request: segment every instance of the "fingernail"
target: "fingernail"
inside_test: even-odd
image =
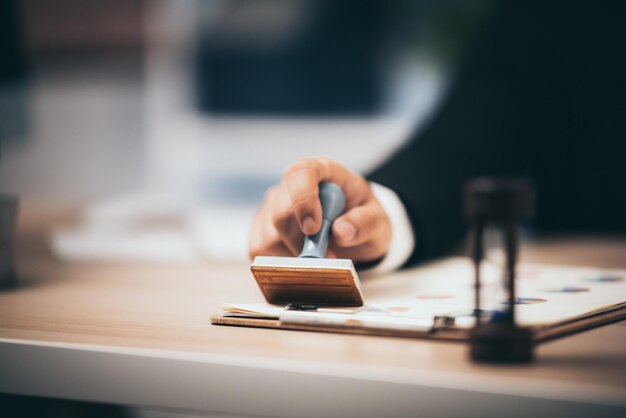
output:
[[[303,232],[308,235],[314,234],[316,230],[316,226],[315,222],[313,218],[309,216],[308,216],[306,217],[305,217],[302,223]]]
[[[347,241],[353,240],[356,236],[357,232],[355,226],[351,222],[344,220],[340,220],[335,223],[335,228],[339,234],[341,238]]]

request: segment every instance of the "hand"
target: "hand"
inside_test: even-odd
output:
[[[256,255],[271,256],[297,256],[301,251],[305,234],[312,235],[319,231],[322,221],[322,212],[318,196],[318,184],[322,181],[334,182],[342,189],[346,198],[346,212],[334,221],[327,257],[336,258],[347,258],[357,262],[367,262],[379,259],[387,253],[391,239],[391,223],[385,211],[373,193],[366,179],[329,158],[322,157],[301,159],[291,164],[286,170],[280,183],[267,191],[262,205],[256,215],[251,227],[249,239],[249,256],[252,260]]]

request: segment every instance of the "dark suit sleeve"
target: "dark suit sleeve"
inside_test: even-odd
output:
[[[387,162],[369,175],[369,179],[393,189],[404,203],[412,223],[416,239],[416,247],[408,263],[439,256],[450,250],[462,237],[466,228],[462,215],[462,188],[467,179],[480,176],[528,176],[532,174],[534,159],[530,153],[532,138],[548,103],[537,104],[533,95],[545,87],[545,82],[532,65],[545,52],[540,45],[541,33],[535,35],[537,40],[524,39],[525,33],[522,26],[525,16],[516,15],[526,10],[513,10],[511,5],[504,10],[500,9],[456,79],[436,116]]]
[[[466,228],[462,215],[462,188],[467,179],[480,176],[512,176],[528,178],[534,183],[537,201],[532,226],[538,231],[607,233],[626,232],[626,201],[623,186],[626,181],[623,164],[626,129],[624,109],[626,62],[623,46],[626,32],[623,20],[626,10],[625,2],[580,3],[530,0],[523,2],[501,1],[491,22],[453,84],[435,117],[387,162],[368,177],[396,191],[405,204],[412,222],[417,244],[408,264],[444,254],[461,239]]]

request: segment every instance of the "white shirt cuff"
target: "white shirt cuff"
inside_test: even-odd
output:
[[[363,275],[376,275],[396,270],[406,262],[413,251],[415,244],[415,239],[410,221],[405,208],[402,202],[394,191],[386,187],[376,183],[370,182],[371,187],[374,194],[381,204],[390,219],[392,232],[389,250],[380,263],[370,269],[365,270]]]

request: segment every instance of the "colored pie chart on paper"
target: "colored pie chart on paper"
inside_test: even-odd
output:
[[[620,282],[624,281],[624,277],[616,275],[601,275],[596,277],[585,279],[585,281],[597,283],[613,283]]]
[[[387,307],[387,309],[393,312],[404,313],[404,312],[408,312],[410,309],[409,307],[401,306],[391,306]]]
[[[569,287],[555,288],[551,289],[547,289],[543,290],[546,292],[553,293],[578,293],[589,292],[590,290],[589,288],[583,287],[567,286]]]
[[[523,297],[519,297],[514,300],[513,304],[518,305],[536,304],[539,303],[547,302],[547,300],[545,299],[539,298]],[[507,306],[510,302],[508,300],[506,301],[500,302],[503,304],[507,304]]]
[[[423,300],[436,300],[451,299],[455,298],[455,295],[449,294],[419,294],[415,296],[416,299]]]

